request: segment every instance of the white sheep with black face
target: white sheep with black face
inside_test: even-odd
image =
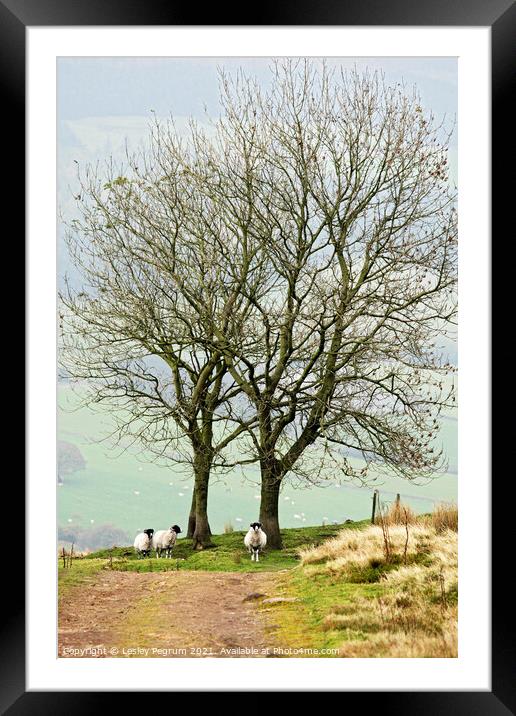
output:
[[[152,541],[154,530],[152,529],[147,529],[137,535],[134,541],[134,547],[136,551],[138,558],[142,558],[150,555],[152,545]]]
[[[178,525],[174,525],[168,530],[160,530],[155,533],[152,540],[152,546],[156,551],[156,557],[160,558],[164,552],[167,558],[171,558],[172,549],[176,543],[177,535],[182,532]]]
[[[244,538],[244,543],[246,547],[250,552],[252,561],[259,562],[259,553],[265,548],[267,541],[266,533],[262,529],[262,524],[258,522],[250,523],[250,528]]]

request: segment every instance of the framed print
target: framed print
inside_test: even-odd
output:
[[[515,9],[508,3],[356,5],[259,12],[253,25],[226,24],[219,18],[192,25],[187,10],[110,3],[105,6],[4,2],[0,6],[5,97],[19,120],[11,123],[12,145],[22,146],[26,111],[27,359],[27,449],[26,512],[26,605],[15,584],[10,619],[5,623],[2,708],[8,713],[90,711],[115,691],[347,691],[409,712],[510,713],[516,702],[510,664],[515,654],[505,626],[512,612],[495,567],[505,506],[491,483],[490,406],[490,228],[506,211],[507,185],[490,194],[490,137],[510,137],[506,107]],[[20,201],[19,160],[8,177],[8,195]],[[495,144],[492,167],[505,155]]]

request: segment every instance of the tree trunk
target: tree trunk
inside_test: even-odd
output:
[[[193,539],[195,531],[196,523],[196,494],[195,483],[192,492],[192,499],[188,521],[187,538]],[[208,521],[208,532],[210,536],[213,535]]]
[[[281,481],[281,476],[275,473],[275,469],[262,464],[260,518],[263,530],[267,536],[267,547],[274,549],[282,549],[283,547],[280,531],[279,522],[279,496]]]
[[[192,491],[192,499],[188,521],[187,538],[192,539],[195,531],[196,517],[195,519],[196,509],[196,497],[195,484]]]
[[[201,550],[213,546],[211,539],[211,532],[208,520],[207,512],[208,496],[208,487],[210,472],[211,461],[204,456],[194,458],[195,482],[195,526],[192,537],[194,550]]]

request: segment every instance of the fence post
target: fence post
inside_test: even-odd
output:
[[[372,513],[371,522],[373,525],[375,522],[375,516],[377,504],[378,491],[376,488],[373,493]]]

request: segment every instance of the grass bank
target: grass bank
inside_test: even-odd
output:
[[[436,528],[431,519],[424,519],[410,526],[390,525],[386,530],[379,526],[370,526],[363,530],[346,530],[319,546],[300,550],[301,564],[293,571],[278,576],[277,587],[278,595],[292,599],[267,608],[277,625],[276,634],[280,642],[292,649],[337,650],[338,655],[345,657],[457,657],[457,532],[449,527]]]

